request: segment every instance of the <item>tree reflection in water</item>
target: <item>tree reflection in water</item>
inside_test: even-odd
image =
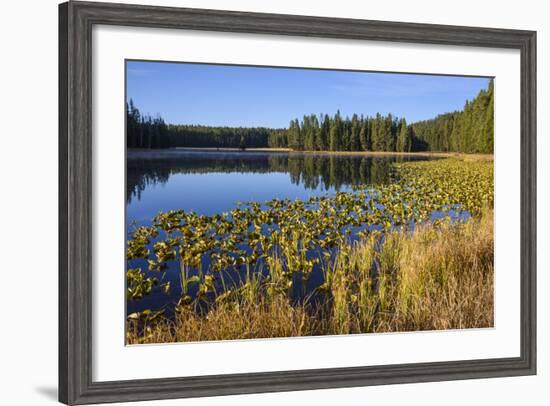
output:
[[[346,186],[388,183],[392,162],[399,162],[417,159],[416,157],[341,155],[333,155],[275,152],[230,152],[169,150],[165,152],[153,152],[129,151],[127,159],[127,204],[136,198],[140,201],[141,193],[151,184],[162,184],[167,183],[171,175],[180,174],[221,173],[288,173],[292,183],[311,190],[318,189],[327,190],[331,188],[338,190]]]

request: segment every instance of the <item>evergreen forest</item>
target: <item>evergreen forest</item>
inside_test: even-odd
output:
[[[473,100],[466,101],[463,110],[441,114],[429,120],[408,123],[405,117],[397,117],[391,114],[369,116],[354,114],[350,117],[343,117],[338,110],[334,115],[324,114],[312,114],[290,120],[288,128],[238,127],[168,124],[159,116],[153,117],[141,113],[131,99],[127,104],[126,110],[127,140],[128,148],[154,149],[180,147],[209,148],[287,148],[299,151],[361,151],[416,152],[427,151],[440,152],[493,153],[494,123],[494,84],[491,79],[487,89],[482,89]]]

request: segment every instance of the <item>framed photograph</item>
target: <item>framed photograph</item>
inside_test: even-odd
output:
[[[60,255],[59,400],[67,405],[524,375],[536,374],[535,250],[536,246],[536,32],[527,31],[70,1],[59,6],[59,219]]]

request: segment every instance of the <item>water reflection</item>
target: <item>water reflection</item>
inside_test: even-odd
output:
[[[406,161],[420,158],[387,156],[374,157],[351,155],[328,155],[295,153],[251,152],[223,152],[179,151],[175,150],[162,152],[129,152],[127,163],[127,203],[131,204],[133,199],[140,200],[143,192],[153,185],[167,184],[172,176],[179,174],[205,174],[209,173],[268,174],[273,173],[288,174],[290,183],[306,190],[329,191],[333,190],[338,191],[347,186],[370,184],[387,183],[392,162]]]
[[[164,151],[129,151],[127,159],[127,237],[129,238],[134,226],[150,224],[152,219],[158,212],[179,209],[192,210],[199,214],[212,215],[232,210],[238,202],[254,201],[264,202],[277,198],[299,199],[306,200],[311,196],[326,194],[330,195],[338,191],[351,191],[355,185],[380,184],[389,182],[393,162],[427,158],[385,156],[337,155],[293,153],[253,152],[217,152],[168,150]],[[181,295],[179,280],[178,263],[169,263],[164,282],[169,281],[173,287],[169,296],[158,290],[138,301],[128,301],[127,313],[149,309],[159,309],[166,306],[167,315],[171,313],[171,304],[177,302]],[[315,269],[305,287],[298,279],[294,284],[295,296],[299,298],[310,292],[321,283],[322,277],[319,269]],[[131,265],[147,269],[146,260],[137,260]],[[231,277],[237,282],[242,275],[235,272]],[[196,293],[196,287],[189,292],[193,297]],[[204,262],[204,269],[208,269],[208,262]],[[310,256],[319,255],[311,251]]]

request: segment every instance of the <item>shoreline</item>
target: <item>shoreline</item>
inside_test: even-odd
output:
[[[256,200],[246,203],[238,210],[212,216],[183,211],[159,211],[154,226],[137,229],[129,240],[126,256],[127,264],[127,285],[131,300],[141,300],[144,295],[157,292],[162,295],[162,284],[155,285],[153,277],[163,281],[169,271],[177,278],[169,280],[173,286],[182,286],[172,296],[138,304],[126,315],[126,344],[208,341],[259,338],[308,336],[492,327],[494,323],[493,281],[494,271],[493,251],[494,190],[492,161],[471,159],[436,159],[399,165],[395,179],[389,184],[375,184],[366,192],[352,191],[326,197],[322,201],[282,200],[263,206]],[[434,221],[433,211],[447,210],[450,200],[471,215],[454,223],[451,212],[445,221]],[[345,230],[355,226],[363,227],[350,238]],[[306,251],[319,253],[317,262],[306,257]],[[235,275],[230,285],[225,284],[223,274]],[[310,301],[310,292],[320,292],[314,301]],[[199,313],[196,307],[203,299],[205,306]],[[373,266],[379,271],[374,285]],[[176,228],[182,232],[173,235],[168,233]],[[252,224],[257,232],[247,232]],[[184,249],[191,242],[193,250]]]
[[[319,151],[299,151],[286,148],[248,148],[244,150],[237,148],[219,148],[197,147],[177,147],[179,148],[155,149],[127,149],[127,156],[134,155],[131,157],[148,158],[161,158],[164,156],[173,156],[190,152],[206,152],[254,154],[257,153],[276,153],[294,155],[338,155],[375,157],[392,156],[427,157],[431,157],[471,159],[494,160],[494,154],[469,153],[455,152],[435,152],[430,151],[422,152],[404,152],[382,151],[331,151],[327,150]]]

